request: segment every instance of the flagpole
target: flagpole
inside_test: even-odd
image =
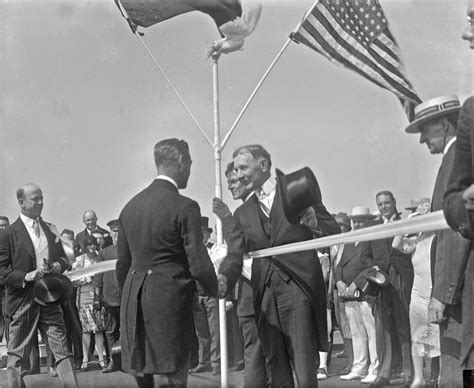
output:
[[[208,144],[213,148],[213,143],[207,134],[197,120],[177,90],[174,85],[166,74],[161,66],[151,51],[145,43],[142,38],[139,34],[135,33],[138,39],[147,52],[158,69],[168,83],[171,88],[187,112],[197,127]]]
[[[221,158],[220,135],[219,104],[218,61],[220,53],[216,52],[212,55],[213,63],[213,95],[214,117],[214,145],[215,177],[215,197],[222,199],[221,169]],[[221,387],[227,388],[228,384],[227,374],[228,366],[227,337],[225,298],[220,298],[218,303],[219,307],[219,325],[221,368]],[[222,223],[219,217],[216,216],[216,224],[217,246],[222,246],[224,242],[222,230]]]
[[[272,62],[256,86],[237,117],[229,130],[225,136],[221,144],[221,150],[224,148],[231,135],[235,129],[241,118],[263,83],[277,62],[285,51],[292,40],[290,33],[290,36],[285,43]],[[308,10],[305,14],[303,18],[298,24],[293,31],[294,32],[298,31],[301,26],[311,13],[314,8],[319,1],[320,0],[316,0],[313,4]]]

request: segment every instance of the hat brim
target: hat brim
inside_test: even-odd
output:
[[[417,209],[417,206],[414,206],[410,207],[405,207],[405,210],[413,211]]]
[[[349,219],[375,219],[376,217],[376,216],[372,214],[368,214],[366,215],[348,215]]]
[[[450,108],[437,112],[433,114],[422,117],[413,121],[406,127],[405,132],[409,134],[415,134],[420,132],[420,130],[419,126],[424,123],[431,120],[452,114],[457,113],[459,113],[460,109],[459,105],[456,107]]]
[[[71,280],[66,276],[61,274],[51,273],[38,280],[33,287],[33,292],[34,300],[39,304],[44,306],[61,304],[70,298],[73,292],[73,286]]]

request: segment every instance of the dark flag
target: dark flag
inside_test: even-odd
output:
[[[413,117],[413,108],[422,101],[416,93],[407,78],[400,58],[400,50],[394,38],[388,28],[388,24],[382,9],[377,0],[320,0],[313,6],[296,32],[289,36],[298,43],[302,43],[324,55],[331,61],[342,65],[356,72],[381,87],[389,90],[398,96],[410,121]]]
[[[227,22],[233,20],[242,14],[241,4],[239,0],[114,0],[135,34],[137,26],[147,27],[181,14],[193,11],[200,11],[207,14],[213,18],[218,27]]]

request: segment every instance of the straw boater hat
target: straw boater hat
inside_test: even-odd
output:
[[[411,199],[410,202],[410,206],[405,208],[406,210],[415,211],[419,205],[424,203],[428,203],[430,202],[430,198],[425,197],[421,197],[419,198]]]
[[[371,213],[369,208],[367,207],[362,207],[358,206],[353,208],[351,213],[347,216],[351,219],[374,219],[376,216]]]
[[[415,117],[413,121],[406,127],[405,131],[408,133],[416,133],[420,132],[419,125],[433,119],[447,115],[459,113],[461,104],[457,96],[453,95],[445,96],[437,97],[421,103],[414,108]]]

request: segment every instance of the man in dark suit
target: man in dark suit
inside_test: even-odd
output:
[[[37,329],[41,331],[43,338],[47,340],[56,360],[57,372],[65,387],[76,387],[77,383],[71,353],[68,349],[67,344],[62,310],[60,305],[49,305],[43,306],[35,302],[33,295],[33,287],[36,281],[49,273],[59,273],[64,271],[69,265],[58,236],[52,232],[51,225],[44,222],[40,217],[43,206],[43,197],[41,189],[36,184],[28,184],[17,190],[17,197],[20,208],[20,217],[9,227],[0,233],[0,286],[6,286],[5,315],[8,320],[8,341],[7,386],[12,387],[24,387],[23,376],[25,372],[24,368],[32,347],[33,336],[37,335]]]
[[[139,387],[153,387],[153,374],[165,375],[170,385],[185,386],[187,381],[187,371],[198,347],[193,325],[192,302],[196,279],[209,295],[217,297],[217,284],[215,270],[203,243],[200,208],[196,202],[179,194],[179,189],[186,188],[192,163],[187,142],[176,139],[167,139],[156,143],[154,150],[154,158],[158,176],[151,184],[130,200],[121,212],[116,273],[121,293],[121,324],[122,368],[134,376]]]
[[[120,306],[119,289],[115,270],[103,273],[100,273],[95,276],[96,287],[103,291],[100,297],[100,301],[105,310],[105,335],[109,356],[111,355],[113,346],[120,340]],[[117,251],[117,244],[119,228],[119,220],[115,219],[108,222],[107,225],[110,229],[110,235],[114,245],[105,248],[100,251],[97,257],[97,262],[102,261],[117,260],[118,256]],[[108,365],[103,371],[103,373],[109,373],[119,370],[110,356],[110,361]]]
[[[244,270],[241,272],[247,276],[240,275],[237,284],[237,313],[240,329],[244,343],[244,387],[248,388],[253,387],[257,388],[265,386],[267,382],[267,375],[266,371],[265,358],[263,354],[261,343],[258,337],[258,332],[253,304],[253,294],[250,281],[250,274]],[[228,245],[236,241],[233,235],[241,233],[240,226],[233,217],[227,205],[220,199],[214,197],[213,204],[213,212],[221,219],[224,239]],[[228,187],[234,199],[244,202],[253,195],[253,191],[244,186],[237,177],[232,161],[227,167],[225,174],[227,179]],[[250,268],[251,264],[247,263],[243,264]],[[231,247],[230,250],[238,250],[234,248]]]
[[[97,221],[98,219],[96,214],[94,210],[86,210],[83,214],[83,223],[85,224],[86,228],[82,231],[77,234],[75,242],[80,248],[82,254],[84,251],[84,240],[86,236],[95,234],[94,232],[101,232],[104,238],[104,243],[102,249],[113,244],[111,236],[107,230],[97,225]]]
[[[373,263],[389,275],[389,285],[381,289],[376,301],[374,311],[376,328],[377,350],[379,361],[378,377],[369,385],[376,387],[389,385],[392,375],[406,381],[411,377],[411,340],[409,320],[409,306],[414,274],[410,256],[392,248],[393,237],[364,243],[369,246],[367,252]],[[376,202],[380,215],[373,224],[389,223],[400,219],[400,214],[397,210],[395,198],[392,192],[385,190],[376,194]]]
[[[267,364],[269,384],[273,386],[294,387],[292,367],[293,365],[299,387],[317,387],[316,373],[319,363],[318,350],[327,351],[326,290],[319,261],[315,251],[306,251],[253,260],[251,281],[254,294],[254,306],[259,334]],[[235,211],[234,217],[240,226],[241,231],[234,236],[232,244],[229,244],[229,252],[235,249],[240,251],[240,255],[228,256],[221,265],[219,271],[219,282],[231,287],[236,281],[242,270],[242,254],[246,252],[311,239],[315,236],[340,232],[340,228],[322,204],[306,209],[304,217],[311,228],[303,224],[292,225],[285,217],[278,184],[271,175],[271,159],[269,154],[260,144],[241,147],[234,152],[233,159],[238,178],[247,187],[253,190],[255,194]]]
[[[429,317],[432,322],[440,324],[440,340],[441,354],[439,380],[441,386],[462,387],[462,370],[459,362],[460,357],[462,337],[462,307],[461,303],[462,287],[462,276],[468,256],[470,242],[450,229],[437,231],[435,243],[432,250],[432,272],[433,286],[429,309]],[[443,197],[448,185],[448,180],[453,168],[455,153],[457,118],[459,114],[460,102],[456,96],[443,96],[428,100],[415,107],[415,118],[406,129],[406,133],[420,133],[420,144],[426,144],[431,154],[444,154],[435,183],[431,205],[431,211],[437,211],[442,209]],[[438,380],[437,376],[432,376],[432,380]]]
[[[448,187],[445,193],[443,207],[447,222],[453,230],[471,240],[468,256],[456,282],[463,283],[462,296],[462,336],[460,358],[460,363],[464,369],[474,369],[474,327],[473,323],[474,317],[474,245],[472,241],[474,237],[474,129],[474,96],[470,96],[464,103],[461,109],[457,126],[457,138],[453,168],[449,180]],[[470,25],[470,41],[474,42],[474,25]],[[456,257],[452,257],[449,262],[455,264]],[[474,18],[474,8],[469,11]]]
[[[376,349],[375,320],[372,313],[374,298],[363,294],[361,290],[364,282],[363,271],[372,266],[372,262],[370,256],[364,254],[363,250],[368,248],[367,244],[357,243],[345,244],[342,254],[335,271],[334,277],[339,296],[344,303],[344,308],[348,317],[353,347],[353,364],[349,373],[341,376],[342,381],[358,380],[368,384],[374,382],[377,376],[379,363]],[[355,206],[349,216],[352,221],[353,229],[357,230],[369,226],[375,217],[370,212],[369,208]]]

